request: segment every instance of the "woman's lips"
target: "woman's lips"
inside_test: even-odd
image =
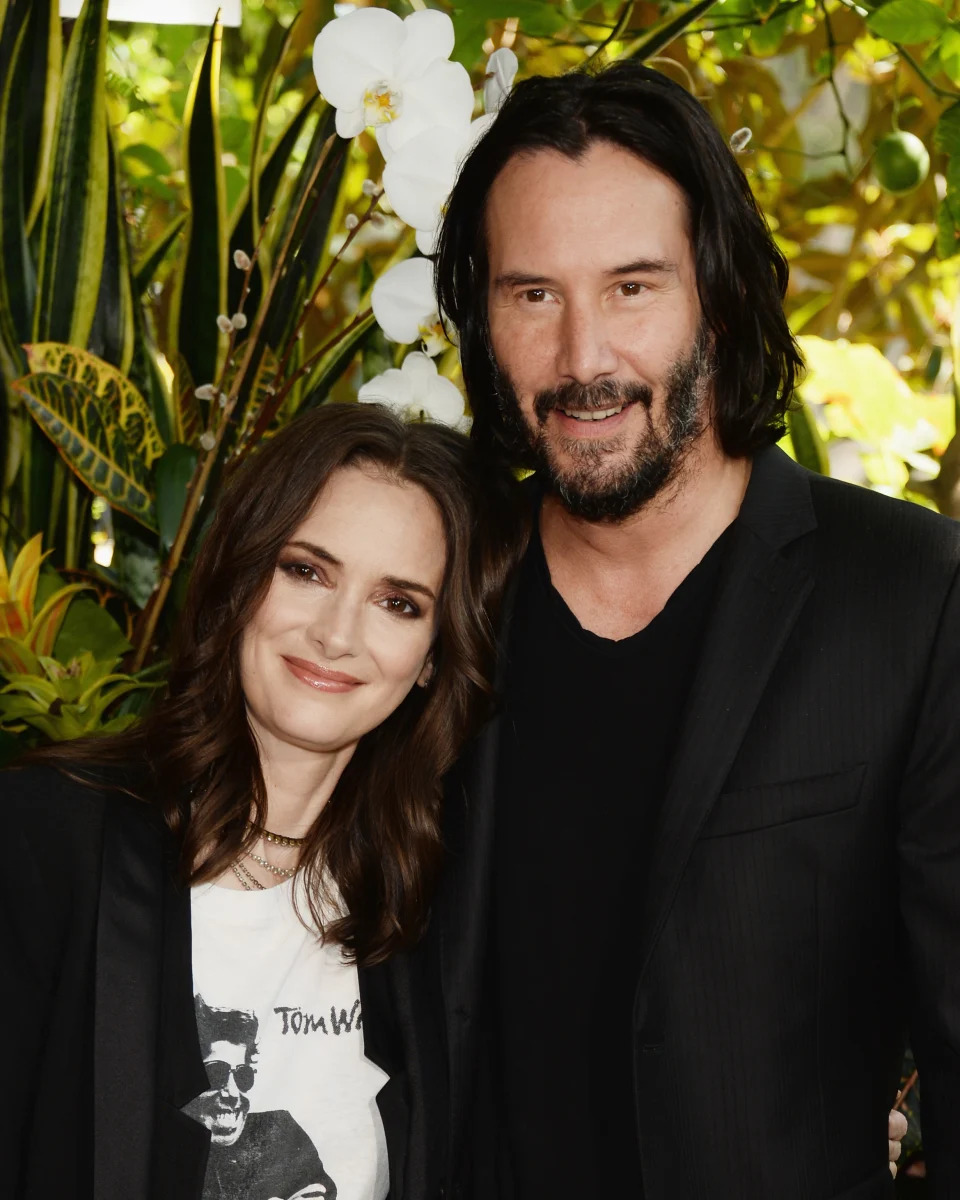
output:
[[[350,691],[361,685],[362,681],[344,673],[331,670],[309,661],[284,655],[283,660],[292,674],[307,685],[321,691],[341,693]]]

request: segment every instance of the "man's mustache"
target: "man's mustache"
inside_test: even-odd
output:
[[[638,402],[648,409],[652,402],[652,389],[645,384],[615,380],[602,380],[592,384],[579,384],[572,381],[555,388],[542,390],[536,394],[533,403],[534,413],[539,424],[543,425],[548,414],[555,409],[568,409],[574,411],[592,411]]]

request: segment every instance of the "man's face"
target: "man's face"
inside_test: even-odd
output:
[[[221,1041],[212,1043],[204,1060],[211,1086],[189,1105],[187,1111],[211,1131],[211,1143],[215,1146],[232,1146],[242,1133],[250,1105],[248,1093],[254,1082],[254,1072],[247,1062],[247,1045]]]
[[[576,162],[550,149],[514,157],[495,180],[486,205],[486,230],[490,277],[488,302],[491,342],[498,370],[500,399],[507,422],[520,429],[550,483],[570,511],[590,519],[618,519],[638,509],[675,476],[686,452],[709,421],[711,347],[703,331],[685,196],[670,179],[626,150],[598,141]]]

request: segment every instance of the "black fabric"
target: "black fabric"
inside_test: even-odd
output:
[[[11,858],[0,877],[0,1025],[5,1031],[6,1097],[0,1139],[6,1194],[26,1200],[54,1197],[72,1200],[200,1200],[209,1145],[208,1131],[179,1109],[207,1086],[193,1013],[189,893],[176,885],[173,870],[177,852],[156,808],[110,788],[84,786],[49,768],[0,773],[0,808]],[[378,1096],[390,1160],[391,1200],[434,1200],[443,1185],[440,1175],[446,1106],[445,1071],[437,1017],[428,1005],[421,955],[414,953],[359,972],[366,1045],[392,1076]]]
[[[692,679],[727,537],[722,536],[643,631],[615,642],[583,629],[551,582],[539,535],[533,537],[522,567],[509,640],[497,800],[495,960],[497,1053],[510,1173],[520,1196],[531,1198],[565,1191],[587,1200],[616,1194],[640,1198],[642,1187],[633,1098],[631,1011],[639,969],[639,937],[648,865],[682,708]],[[529,1025],[535,1014],[538,1033],[531,1039]]]
[[[698,666],[685,709],[649,868],[647,903],[639,926],[640,974],[634,998],[631,1058],[645,1200],[887,1200],[894,1192],[885,1160],[887,1112],[895,1094],[907,1024],[923,1081],[929,1195],[935,1200],[960,1198],[960,724],[960,525],[914,505],[811,474],[773,448],[759,454],[724,557]],[[456,1195],[496,1200],[499,1191],[481,1171],[501,1118],[479,1067],[493,997],[486,972],[492,927],[496,797],[502,721],[496,720],[476,740],[446,789],[445,833],[452,850],[432,928],[438,946],[450,1064],[450,1169]],[[536,1039],[540,1019],[533,1013],[527,1031]]]

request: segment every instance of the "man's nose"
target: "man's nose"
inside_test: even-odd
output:
[[[346,589],[338,587],[322,595],[319,600],[308,630],[310,637],[323,651],[326,657],[331,659],[354,654],[358,635],[359,614],[356,601],[347,593]]]
[[[584,304],[567,303],[562,326],[558,368],[561,377],[585,385],[615,373],[617,365],[617,357],[609,341],[608,332],[602,312],[596,307]]]

